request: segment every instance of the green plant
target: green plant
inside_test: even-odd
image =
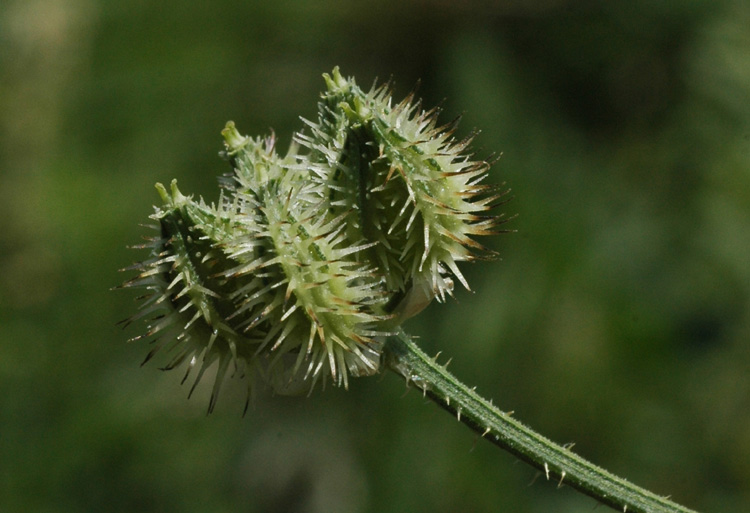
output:
[[[303,391],[326,379],[347,388],[350,376],[374,375],[383,366],[396,372],[479,434],[543,471],[546,477],[569,485],[623,512],[686,512],[690,511],[614,476],[539,435],[484,400],[423,353],[399,326],[434,300],[442,301],[453,292],[454,279],[469,289],[457,263],[494,256],[474,238],[500,232],[504,218],[491,212],[503,201],[505,190],[482,183],[489,168],[488,162],[472,160],[465,152],[472,139],[454,140],[455,123],[438,127],[436,110],[424,112],[411,96],[394,106],[387,86],[364,91],[334,68],[319,106],[318,117],[283,156],[276,153],[274,136],[253,139],[241,135],[230,121],[224,130],[225,156],[235,169],[232,177],[223,180],[223,194],[215,206],[183,195],[173,181],[169,190],[157,183],[163,204],[152,216],[157,234],[141,247],[150,249],[150,257],[132,267],[139,274],[124,286],[147,289],[140,311],[126,322],[146,318],[147,332],[141,336],[155,344],[146,361],[163,348],[172,354],[165,369],[187,364],[186,378],[194,372],[193,389],[214,362],[218,367],[209,406],[212,411],[227,371],[246,376],[249,400],[254,384],[261,380],[282,392]]]

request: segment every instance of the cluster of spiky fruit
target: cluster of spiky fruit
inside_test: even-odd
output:
[[[276,153],[273,137],[255,139],[242,136],[230,121],[223,132],[227,157],[235,170],[215,206],[182,195],[173,181],[170,190],[156,184],[164,204],[152,216],[159,234],[142,246],[151,250],[150,258],[131,267],[140,273],[125,285],[148,289],[139,312],[130,321],[143,317],[149,326],[144,336],[156,344],[146,360],[164,346],[171,354],[168,370],[187,361],[187,376],[196,368],[195,388],[207,368],[219,361],[209,410],[213,407],[226,372],[247,374],[249,387],[259,375],[281,392],[310,387],[328,375],[335,384],[347,386],[349,376],[371,375],[378,370],[383,338],[405,319],[422,310],[434,297],[443,300],[452,290],[454,277],[469,288],[456,263],[492,255],[472,238],[497,232],[500,217],[487,214],[501,196],[494,187],[480,184],[490,166],[463,153],[471,140],[456,141],[452,136],[455,124],[437,127],[435,110],[425,112],[409,98],[393,106],[387,86],[374,87],[367,93],[336,70],[324,76],[328,90],[322,95],[317,123],[306,121],[307,131],[297,135],[286,157]]]

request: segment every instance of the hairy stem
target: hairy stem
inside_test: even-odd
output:
[[[570,486],[602,503],[625,513],[696,513],[691,510],[630,483],[585,460],[568,449],[555,443],[540,435],[503,412],[458,380],[434,359],[427,356],[405,332],[401,331],[387,340],[384,351],[387,366],[414,386],[422,390],[424,394],[483,437],[543,472],[547,479]]]

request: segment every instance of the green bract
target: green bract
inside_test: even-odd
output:
[[[392,106],[390,93],[384,86],[365,92],[334,69],[332,76],[324,75],[328,89],[322,96],[317,122],[306,121],[308,131],[298,134],[286,157],[276,154],[273,138],[257,139],[242,136],[230,121],[223,132],[227,157],[235,170],[216,206],[182,195],[173,181],[170,191],[157,184],[164,205],[153,215],[159,235],[150,240],[151,257],[133,267],[141,273],[125,285],[144,287],[149,291],[136,318],[145,318],[149,328],[144,336],[157,344],[147,359],[163,346],[173,353],[166,369],[187,362],[188,370],[198,368],[194,386],[214,360],[219,362],[210,410],[227,371],[249,376],[249,387],[258,375],[283,392],[311,386],[328,375],[335,384],[348,386],[348,375],[369,375],[378,371],[382,341],[405,319],[420,311],[435,297],[442,301],[452,290],[454,277],[469,288],[456,263],[493,255],[472,239],[495,232],[500,218],[486,213],[500,196],[494,187],[480,184],[490,166],[463,153],[471,140],[456,141],[452,137],[454,125],[437,127],[435,111],[424,112],[409,98]]]

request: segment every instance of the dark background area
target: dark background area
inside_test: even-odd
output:
[[[474,147],[479,158],[501,153],[490,180],[511,186],[515,199],[505,208],[517,233],[486,241],[503,260],[463,267],[475,292],[457,291],[456,300],[433,306],[407,325],[427,351],[452,358],[451,370],[519,419],[617,474],[702,512],[750,511],[750,6],[741,0],[579,2],[570,0],[365,2],[6,0],[0,4],[0,510],[52,512],[458,512],[593,512],[592,500],[536,476],[536,472],[481,440],[391,374],[352,381],[349,392],[332,386],[309,397],[277,397],[262,392],[243,419],[243,383],[229,381],[214,414],[206,418],[208,385],[188,402],[179,371],[162,373],[157,362],[138,368],[148,350],[114,325],[134,312],[134,292],[109,292],[126,277],[117,271],[143,256],[125,246],[138,243],[157,197],[152,184],[178,178],[182,190],[217,200],[216,177],[230,170],[218,157],[224,123],[233,119],[244,134],[259,135],[274,129],[283,148],[302,124],[298,117],[314,118],[323,74],[337,65],[364,86],[393,77],[397,100],[418,86],[426,107],[442,104],[444,122],[463,114],[459,137],[481,128]]]

